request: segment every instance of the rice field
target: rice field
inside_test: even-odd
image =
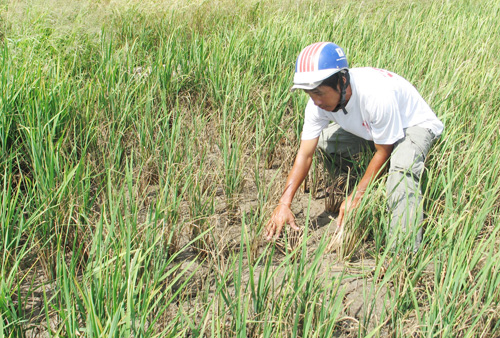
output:
[[[1,0],[0,5],[0,337],[500,337],[500,42],[500,2],[492,0],[420,1],[328,1],[292,0],[134,1]],[[353,221],[348,253],[339,254],[328,251],[334,217],[323,212],[325,175],[318,160],[309,176],[310,190],[298,193],[292,209],[302,230],[300,238],[288,231],[276,244],[264,241],[262,231],[280,196],[299,143],[307,94],[290,91],[295,60],[302,47],[317,41],[333,41],[344,48],[351,67],[371,66],[391,70],[411,80],[445,125],[445,131],[428,156],[423,184],[425,214],[423,247],[414,257],[400,256],[391,261],[386,238],[388,225],[383,178],[372,185]]]

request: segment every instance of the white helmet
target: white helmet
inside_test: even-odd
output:
[[[308,46],[301,51],[297,59],[294,78],[294,84],[291,90],[300,89],[310,90],[316,88],[323,80],[340,71],[348,69],[347,59],[342,48],[331,42],[319,42]]]

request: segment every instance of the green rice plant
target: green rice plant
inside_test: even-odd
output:
[[[162,236],[156,235],[161,228],[161,222],[151,219],[146,227],[141,230],[135,192],[137,187],[132,180],[132,157],[129,162],[124,184],[121,189],[122,193],[116,194],[111,184],[107,184],[107,200],[104,206],[103,215],[97,226],[92,242],[93,246],[90,251],[88,267],[81,278],[74,278],[78,275],[77,260],[73,257],[68,265],[63,255],[58,255],[58,269],[59,293],[46,300],[47,307],[51,304],[60,316],[62,325],[53,332],[54,335],[63,334],[71,335],[77,332],[84,332],[90,335],[98,335],[107,334],[117,336],[124,334],[135,334],[150,336],[157,333],[156,323],[169,306],[173,302],[192,276],[186,273],[189,266],[181,269],[179,264],[173,263],[182,250],[177,251],[174,255],[169,255],[168,248],[162,245]],[[173,326],[168,326],[164,332],[170,332]],[[173,289],[179,281],[182,287]]]
[[[212,226],[211,218],[215,213],[215,191],[209,176],[204,174],[205,163],[204,160],[204,153],[201,156],[197,173],[193,173],[194,178],[192,184],[189,189],[188,196],[190,221],[193,223],[192,228],[191,237],[201,239],[194,244],[196,248],[202,251],[209,251],[213,246],[211,243],[213,234],[209,230]],[[200,233],[205,233],[207,236],[200,238]]]
[[[234,208],[233,202],[233,197],[241,191],[243,182],[244,173],[243,169],[244,165],[242,158],[242,152],[240,142],[233,133],[232,128],[228,123],[232,123],[235,111],[225,105],[223,108],[221,142],[220,148],[222,160],[224,164],[224,190],[230,210]]]
[[[270,88],[271,97],[261,97],[261,107],[259,108],[260,114],[263,114],[263,119],[264,124],[262,132],[262,136],[266,141],[267,146],[266,155],[266,167],[271,169],[273,162],[273,156],[279,141],[286,135],[285,131],[280,128],[284,113],[285,113],[290,95],[285,88]]]
[[[12,178],[12,160],[8,163],[2,176],[2,193],[0,202],[1,232],[0,244],[2,256],[0,271],[0,316],[1,334],[12,335],[22,335],[24,322],[23,313],[23,298],[19,286],[20,280],[19,271],[22,269],[21,264],[30,253],[30,243],[33,239],[33,231],[29,231],[29,227],[33,225],[35,219],[24,220],[22,216],[24,210],[19,202],[23,199],[19,187],[13,187],[11,182]],[[28,209],[28,204],[23,207]]]

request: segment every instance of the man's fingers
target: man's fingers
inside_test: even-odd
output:
[[[337,222],[338,227],[341,227],[343,224],[344,216],[344,212],[341,210],[338,215]]]
[[[270,240],[273,237],[274,233],[274,227],[275,224],[272,220],[268,222],[265,229],[266,229],[266,237],[265,235],[266,240]]]
[[[270,241],[273,237],[274,233],[273,229],[272,229],[268,231],[266,238],[266,240]]]
[[[268,232],[266,239],[267,240],[269,241],[272,240],[273,237],[275,232],[274,229],[275,228],[271,229]]]
[[[291,220],[289,224],[292,229],[295,230],[300,230],[298,226],[296,224],[294,220]]]
[[[289,208],[281,211],[277,209],[273,213],[270,219],[265,228],[265,239],[269,241],[273,239],[277,239],[280,235],[286,223],[294,230],[301,230],[295,223],[294,217]]]
[[[283,226],[283,224],[279,225],[276,228],[274,239],[275,238],[276,240],[279,236],[282,230]]]

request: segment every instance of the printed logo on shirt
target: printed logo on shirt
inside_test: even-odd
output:
[[[363,124],[363,128],[364,126],[366,130],[371,134],[371,129],[369,125],[366,121],[363,121],[362,126]]]
[[[386,70],[373,67],[372,68],[380,72],[386,77],[393,77],[392,73]]]

